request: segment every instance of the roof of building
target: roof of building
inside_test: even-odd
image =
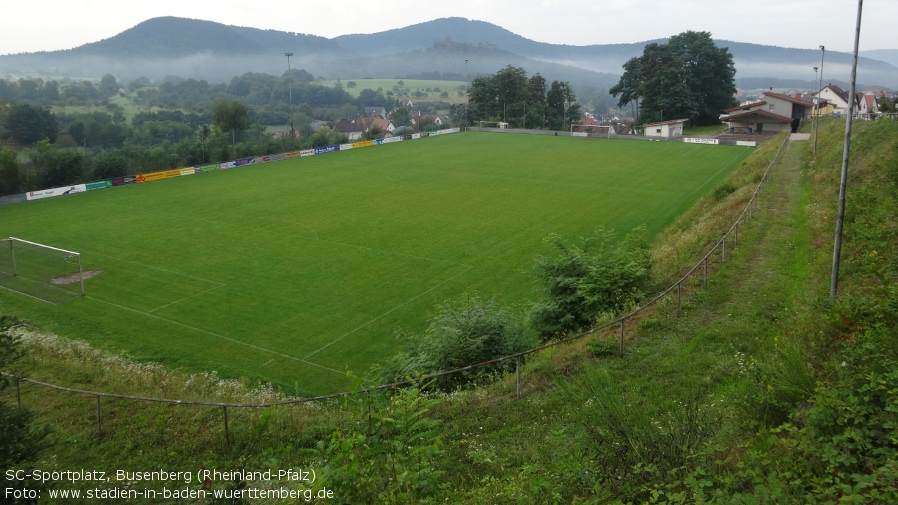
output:
[[[768,102],[761,100],[757,101],[745,104],[744,104],[724,110],[727,112],[731,112],[739,110],[748,110],[754,107],[764,105]]]
[[[676,119],[674,120],[662,121],[658,122],[648,123],[644,125],[646,127],[651,126],[655,126],[670,125],[675,124],[684,123],[688,121],[688,119]]]
[[[838,86],[832,84],[828,84],[824,89],[828,88],[835,94],[844,101],[848,103],[848,96],[849,98],[848,92],[842,89]]]
[[[807,108],[813,107],[813,103],[802,100],[802,99],[791,96],[784,94],[771,91],[766,91],[762,94],[766,97],[776,98],[782,100],[797,104]]]
[[[754,115],[773,120],[773,122],[784,123],[792,123],[793,118],[777,114],[763,110],[752,110],[740,113],[728,115],[721,118],[722,121],[737,121],[746,119],[750,116]]]

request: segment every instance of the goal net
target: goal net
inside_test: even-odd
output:
[[[0,287],[52,303],[61,303],[84,295],[84,279],[80,253],[66,250],[25,240],[10,237],[0,239]]]

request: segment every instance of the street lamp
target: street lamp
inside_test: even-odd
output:
[[[813,99],[813,108],[812,108],[814,116],[815,142],[816,141],[817,129],[819,114],[819,88]],[[815,72],[815,82],[814,80],[815,87],[819,85],[818,82],[818,67],[814,65],[813,69]]]
[[[294,53],[290,52],[286,52],[283,54],[287,57],[288,69],[288,76],[289,110],[290,116],[289,120],[291,137],[295,136],[294,135],[293,123],[292,114],[292,83],[290,63],[290,58]]]
[[[822,93],[822,87],[823,65],[825,54],[825,48],[822,44],[819,47],[821,51],[821,60],[819,76],[819,81],[817,87],[817,101],[818,103],[817,118],[815,121],[815,133],[813,150],[813,154],[816,155],[817,149],[817,136],[819,121],[819,100]],[[815,69],[816,72],[816,66]]]

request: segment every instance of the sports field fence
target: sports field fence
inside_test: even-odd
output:
[[[66,387],[22,377],[12,377],[15,389],[18,408],[23,409],[22,386],[28,385],[63,393],[79,395],[93,399],[91,408],[95,411],[95,420],[98,434],[102,435],[104,427],[103,400],[112,400],[197,407],[220,410],[225,440],[228,445],[232,444],[231,421],[233,411],[245,409],[262,409],[319,402],[347,397],[356,394],[369,394],[424,383],[437,378],[469,372],[481,368],[514,359],[514,385],[516,398],[521,398],[521,361],[529,355],[578,340],[591,335],[602,335],[616,340],[618,357],[624,357],[627,332],[635,333],[640,316],[665,301],[672,304],[678,318],[681,314],[683,296],[692,288],[706,286],[712,269],[723,265],[727,260],[728,250],[738,245],[740,229],[753,217],[762,191],[769,180],[770,174],[790,137],[786,135],[775,156],[766,169],[747,204],[735,221],[717,242],[684,274],[666,289],[636,309],[609,322],[568,337],[556,340],[525,351],[455,369],[430,374],[414,380],[407,380],[360,389],[311,397],[292,398],[270,403],[237,403],[177,400],[107,393]]]

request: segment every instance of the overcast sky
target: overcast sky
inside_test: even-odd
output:
[[[186,0],[151,0],[132,2],[117,0],[57,0],[41,1],[9,0],[0,11],[0,54],[68,49],[113,36],[153,17],[173,16],[213,21],[225,24],[312,34],[330,38],[349,33],[374,33],[444,17],[461,17],[493,23],[532,40],[560,44],[583,45],[638,42],[677,34],[687,30],[710,32],[714,38],[788,47],[817,49],[822,44],[829,50],[850,52],[853,48],[858,2],[849,0],[758,0],[739,2],[728,0],[586,0],[577,2],[557,0],[453,0],[436,2],[425,0],[394,0],[379,2],[370,0],[296,1],[221,0],[214,2],[197,2]],[[868,0],[864,5],[860,44],[861,50],[898,48],[894,27],[898,19],[898,0]]]

